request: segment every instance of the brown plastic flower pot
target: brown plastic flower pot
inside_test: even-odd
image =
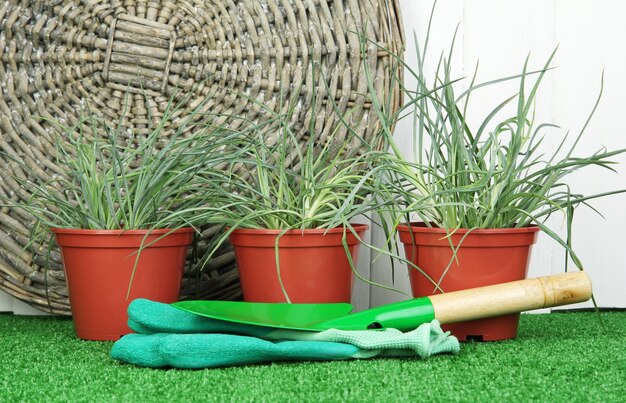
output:
[[[499,229],[476,229],[467,234],[468,229],[459,229],[448,238],[446,230],[441,228],[430,228],[421,223],[411,223],[411,226],[403,225],[398,226],[400,240],[404,245],[407,259],[416,265],[436,282],[441,279],[440,286],[444,292],[449,292],[519,280],[526,278],[531,246],[535,243],[538,229],[537,225],[523,228]],[[464,341],[470,339],[486,341],[492,341],[516,338],[520,314],[513,314],[498,317],[457,323],[443,326],[444,330],[449,330],[460,340]],[[410,279],[413,295],[419,297],[440,293],[429,279],[417,269],[409,268]],[[458,249],[455,262],[451,245]],[[448,272],[443,275],[449,264]]]
[[[71,309],[77,335],[80,339],[93,340],[116,340],[132,331],[127,326],[127,309],[130,302],[137,298],[147,298],[158,302],[170,303],[178,300],[188,246],[193,240],[193,228],[180,229],[168,234],[171,230],[166,229],[144,230],[99,230],[65,229],[56,228],[52,230],[61,249],[68,288]],[[146,247],[141,251],[138,263],[135,265],[138,250],[142,244]]]
[[[290,230],[281,235],[279,240],[278,257],[280,273],[280,281],[275,247],[276,239],[284,230],[248,229],[235,229],[230,236],[230,242],[234,246],[241,283],[244,300],[251,302],[288,302],[281,286],[281,280],[290,301],[294,303],[319,303],[350,302],[352,292],[353,272],[342,241],[344,234],[353,263],[356,267],[360,241],[346,228],[322,229]],[[369,226],[362,224],[356,224],[352,226],[360,239]]]

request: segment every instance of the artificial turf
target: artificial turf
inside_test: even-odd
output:
[[[609,331],[603,331],[594,312],[522,315],[518,339],[512,341],[484,343],[464,343],[458,356],[436,356],[425,360],[411,359],[381,359],[326,362],[278,363],[243,367],[203,370],[159,370],[139,368],[112,361],[108,355],[112,343],[80,341],[75,337],[72,322],[64,318],[42,317],[22,317],[5,314],[0,315],[0,401],[48,402],[53,401],[192,401],[444,401],[547,401],[551,402],[626,401],[626,312],[607,312],[602,314]]]

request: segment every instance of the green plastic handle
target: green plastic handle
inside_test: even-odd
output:
[[[319,330],[323,330],[333,328],[344,330],[360,330],[373,329],[394,328],[403,331],[409,331],[415,329],[421,324],[430,322],[435,318],[433,305],[428,297],[423,297],[385,305],[367,310],[351,314],[335,319],[315,324],[313,327]]]

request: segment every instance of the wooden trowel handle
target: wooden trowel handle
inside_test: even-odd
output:
[[[442,324],[485,318],[531,310],[569,304],[586,301],[590,298],[592,293],[591,280],[585,272],[573,272],[530,279],[441,294],[433,295],[428,297],[433,305],[435,317]]]

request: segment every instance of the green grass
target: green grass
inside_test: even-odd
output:
[[[359,361],[283,363],[208,370],[156,370],[133,367],[112,361],[108,355],[112,343],[80,341],[74,337],[72,321],[62,318],[0,315],[0,401],[315,401],[564,401],[623,401],[626,394],[626,312],[608,312],[603,315],[610,331],[602,332],[594,314],[585,312],[544,315],[523,315],[518,340],[495,343],[465,343],[459,356],[439,356],[424,360],[402,359],[380,359]]]

